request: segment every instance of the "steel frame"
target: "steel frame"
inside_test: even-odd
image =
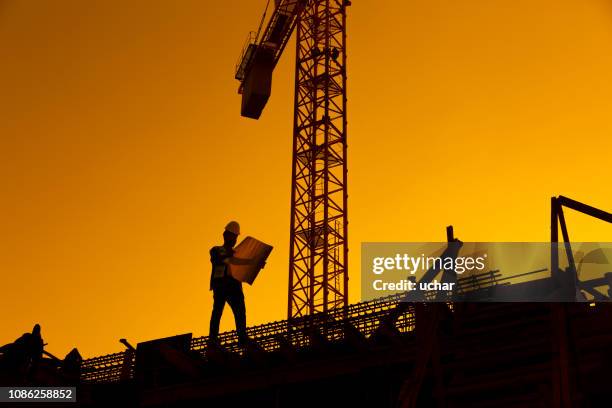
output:
[[[366,338],[372,336],[390,313],[397,311],[397,306],[402,300],[405,294],[398,294],[366,302],[356,303],[342,309],[336,309],[327,314],[311,316],[305,319],[298,319],[289,327],[286,321],[277,321],[247,328],[249,338],[253,339],[264,351],[273,351],[278,350],[283,342],[289,344],[297,349],[310,347],[310,326],[304,322],[314,322],[321,332],[325,332],[329,341],[342,340],[348,323]],[[110,383],[119,382],[133,377],[135,358],[135,353],[129,349],[122,352],[91,358],[83,361],[81,376],[82,381],[88,383]],[[415,328],[415,312],[412,304],[406,304],[400,315],[394,315],[392,325],[400,333],[412,332]],[[244,352],[238,341],[236,330],[219,334],[218,342],[226,350],[233,353],[240,354]],[[208,337],[192,338],[191,349],[200,353],[205,360],[207,356]]]
[[[590,294],[597,300],[609,300],[609,298],[599,292],[588,284],[595,284],[595,281],[585,282],[578,281],[575,262],[572,250],[563,208],[566,207],[608,223],[612,223],[612,214],[597,208],[582,203],[563,196],[551,197],[551,275],[561,286],[563,283],[563,279],[571,281],[573,285],[579,285],[580,289],[584,290]],[[562,272],[559,268],[559,253],[558,249],[559,239],[559,227],[560,227],[566,254],[569,265],[569,272],[572,276],[564,276]]]
[[[308,0],[297,21],[296,74],[294,112],[291,213],[288,320],[347,306],[348,302],[347,191],[347,176],[346,143],[347,131],[346,108],[346,2],[331,0]]]

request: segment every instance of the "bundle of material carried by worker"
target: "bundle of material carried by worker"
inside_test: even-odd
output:
[[[234,248],[234,257],[239,259],[253,261],[246,264],[229,264],[229,271],[231,276],[240,281],[252,285],[263,265],[272,251],[273,247],[262,242],[254,238],[247,236],[243,241]]]

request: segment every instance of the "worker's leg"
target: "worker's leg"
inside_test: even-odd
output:
[[[210,339],[216,340],[218,336],[220,322],[226,300],[226,295],[225,290],[220,288],[218,289],[214,289],[214,300],[210,323],[209,336]]]
[[[244,297],[242,290],[243,289],[239,286],[231,289],[231,293],[228,294],[228,303],[229,303],[234,315],[236,327],[240,343],[244,344],[247,340],[246,325],[246,311]]]

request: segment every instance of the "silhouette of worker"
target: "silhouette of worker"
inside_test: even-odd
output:
[[[224,307],[226,302],[230,305],[234,315],[236,327],[240,344],[246,344],[247,340],[246,325],[246,311],[244,298],[241,282],[235,279],[230,275],[228,265],[233,264],[239,265],[250,264],[257,261],[241,259],[234,257],[234,249],[240,230],[239,224],[235,221],[231,221],[226,226],[223,235],[224,242],[222,246],[215,246],[210,251],[212,267],[210,288],[213,292],[214,301],[210,324],[209,339],[216,342],[219,331],[219,326]]]
[[[23,375],[34,372],[37,368],[42,358],[44,346],[43,340],[41,336],[41,326],[36,323],[31,333],[25,333],[12,343],[0,347],[0,353],[2,353],[2,365],[16,374]]]

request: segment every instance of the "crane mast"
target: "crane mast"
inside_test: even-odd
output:
[[[292,319],[347,306],[348,296],[347,144],[346,41],[346,9],[351,3],[347,0],[276,0],[274,11],[262,36],[247,45],[237,67],[236,77],[241,81],[242,103],[242,116],[258,118],[270,94],[272,72],[293,30],[297,31],[296,50],[291,201],[288,318]]]
[[[345,306],[348,300],[347,193],[347,178],[346,141],[347,131],[346,108],[346,16],[344,3],[331,0],[310,0],[304,9],[297,23],[296,77],[295,90],[293,163],[290,249],[289,306],[288,313],[289,319]]]

